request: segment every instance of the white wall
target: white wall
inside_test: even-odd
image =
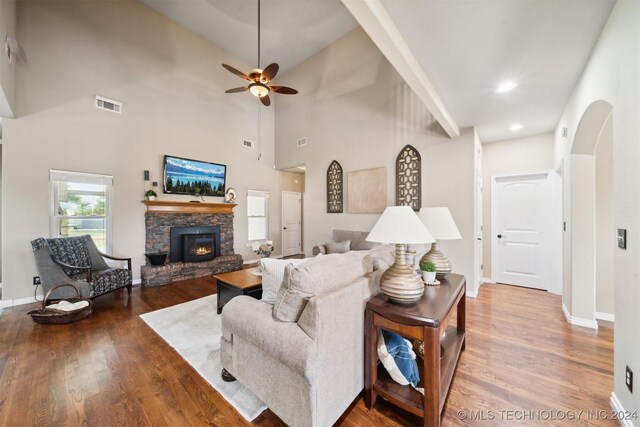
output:
[[[395,159],[406,143],[418,149],[422,157],[422,206],[448,206],[463,236],[463,240],[442,242],[441,249],[450,258],[454,270],[467,276],[469,288],[473,290],[474,219],[474,129],[464,129],[461,137],[453,140],[447,136],[415,95],[362,30],[358,28],[279,78],[278,82],[297,88],[301,93],[295,97],[276,96],[276,166],[283,169],[302,164],[306,165],[304,216],[304,245],[306,254],[310,254],[313,245],[331,240],[331,229],[339,228],[368,231],[373,227],[380,214],[346,214],[347,187],[346,178],[349,171],[385,166],[387,175],[387,205],[395,205]],[[345,214],[326,214],[326,170],[333,159],[341,162],[345,175]],[[296,148],[296,139],[308,137],[308,146]]]
[[[227,185],[235,188],[239,197],[234,219],[236,252],[250,259],[256,257],[247,246],[246,189],[270,190],[270,237],[280,251],[280,230],[281,190],[299,188],[289,182],[297,176],[274,171],[274,108],[263,108],[256,99],[246,94],[227,95],[223,91],[242,82],[221,67],[222,61],[243,69],[252,67],[138,2],[132,1],[87,2],[83,1],[19,1],[18,6],[18,24],[19,38],[28,56],[28,63],[19,65],[17,77],[18,118],[4,120],[3,173],[4,184],[2,237],[4,286],[3,300],[33,296],[32,276],[37,275],[29,241],[40,236],[49,236],[49,193],[48,172],[50,168],[110,174],[115,177],[113,212],[113,251],[116,255],[133,257],[134,276],[139,278],[139,268],[144,262],[144,240],[143,170],[150,170],[152,180],[161,181],[162,155],[168,154],[221,163],[228,165]],[[125,103],[122,115],[95,109],[93,100],[96,93]],[[242,138],[258,141],[260,136],[262,156],[258,161],[258,150],[243,149]],[[189,196],[168,196],[160,194],[160,198],[190,200]],[[257,126],[259,110],[262,114],[261,136]],[[207,198],[221,203],[222,198]]]
[[[506,175],[551,170],[554,166],[554,137],[552,133],[483,144],[483,175],[483,260],[485,277],[491,278],[491,244],[492,240],[491,219],[491,175]]]
[[[618,0],[587,65],[560,119],[556,133],[555,160],[565,159],[565,178],[569,176],[571,149],[578,124],[587,107],[599,99],[613,105],[613,179],[615,214],[615,228],[627,228],[628,244],[627,250],[614,249],[614,302],[615,306],[614,349],[614,390],[626,411],[640,411],[640,393],[631,394],[624,385],[625,366],[629,365],[636,374],[640,371],[640,289],[639,281],[640,271],[640,196],[640,123],[640,32],[640,1]],[[571,199],[569,180],[565,180],[565,219],[570,218],[570,212],[566,211]],[[562,127],[568,128],[568,139],[561,138]],[[565,272],[568,260],[570,266],[571,260],[565,259]],[[575,305],[569,309],[576,311]]]
[[[610,118],[601,133],[595,152],[595,181],[596,197],[595,201],[596,217],[596,244],[595,248],[596,270],[596,313],[614,314],[614,269],[615,249],[617,245],[615,223],[615,215],[613,189],[613,133],[612,122]]]
[[[10,64],[4,45],[7,37],[17,38],[16,27],[16,0],[2,0],[0,3],[0,40],[2,47],[0,50],[0,116],[5,117],[14,117],[16,103],[15,84],[15,59],[13,59],[14,65]]]

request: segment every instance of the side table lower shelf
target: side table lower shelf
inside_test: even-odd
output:
[[[397,406],[423,418],[423,426],[428,427],[439,427],[441,423],[441,415],[461,352],[465,349],[466,282],[464,276],[450,273],[442,277],[440,286],[426,288],[420,300],[413,304],[405,305],[395,304],[382,294],[372,297],[367,303],[365,311],[365,404],[370,410],[375,404],[378,396]],[[403,386],[392,380],[384,368],[378,364],[377,343],[379,330],[386,330],[400,335],[409,340],[421,340],[424,344],[424,357],[417,360],[420,377],[419,386],[424,387],[424,396],[410,386]],[[455,313],[456,326],[447,327],[449,319],[453,318]],[[444,354],[441,358],[441,344],[444,349]]]
[[[404,386],[397,383],[392,379],[382,364],[378,364],[377,373],[377,379],[373,386],[373,391],[379,396],[398,406],[403,408],[416,415],[422,417],[424,416],[424,399],[421,393],[409,386]],[[456,327],[448,327],[445,336],[441,343],[445,349],[445,353],[440,362],[441,366],[441,374],[440,407],[438,412],[442,411],[453,375],[455,371],[456,365],[465,340],[465,333],[457,333]],[[418,387],[424,387],[424,371],[422,362],[418,365],[421,380]]]

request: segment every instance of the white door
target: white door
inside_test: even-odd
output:
[[[496,282],[548,290],[550,275],[549,268],[550,261],[549,252],[549,205],[548,172],[513,176],[492,177],[492,275]]]
[[[477,288],[478,290],[483,280],[484,273],[483,272],[483,244],[482,240],[483,234],[483,221],[482,214],[483,188],[481,171],[477,170],[476,173],[476,198],[475,215],[476,223],[475,228],[476,234],[475,238],[476,258],[475,262],[476,272]]]
[[[282,191],[282,252],[283,256],[296,255],[302,253],[301,246],[301,193],[297,192],[290,192]]]

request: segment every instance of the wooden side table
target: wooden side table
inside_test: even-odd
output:
[[[262,296],[262,277],[257,275],[252,274],[250,269],[245,269],[216,275],[212,276],[217,280],[217,313],[220,314],[225,304],[235,297],[241,295],[249,295],[259,300]]]
[[[465,307],[466,285],[464,276],[455,274],[447,274],[439,287],[426,286],[424,294],[417,303],[410,305],[402,305],[391,303],[382,293],[367,301],[365,316],[365,403],[369,409],[373,407],[378,396],[424,419],[424,426],[440,426],[440,415],[444,405],[460,353],[465,347]],[[424,340],[424,360],[417,359],[421,381],[419,385],[424,387],[424,397],[410,386],[403,386],[393,381],[382,365],[378,365],[377,348],[377,332],[379,328],[402,335],[408,339]],[[444,357],[440,357],[441,336],[445,331],[447,317],[453,313],[454,306],[457,310],[457,325],[447,328],[442,344],[445,350]]]

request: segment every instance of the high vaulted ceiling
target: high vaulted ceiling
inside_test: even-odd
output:
[[[452,121],[447,133],[456,134],[455,128],[475,126],[482,141],[488,142],[521,137],[553,131],[604,26],[615,0],[366,0],[377,7],[376,18],[385,15],[380,28],[392,26],[397,37],[388,39],[391,44],[400,40],[407,49],[399,48],[403,55],[412,57],[409,63],[418,63],[420,75],[426,76],[428,91],[436,93],[434,105],[442,109],[440,116],[433,110],[434,115]],[[282,73],[300,63],[356,27],[360,21],[365,30],[369,30],[362,17],[354,13],[356,20],[339,0],[262,0],[262,43],[261,66],[278,61]],[[140,0],[164,15],[197,33],[253,66],[257,66],[257,0]],[[507,80],[516,81],[519,86],[509,93],[495,94],[496,86]],[[515,123],[523,126],[516,132],[508,130]],[[342,0],[347,3],[365,0]],[[392,58],[387,58],[397,67]]]
[[[583,70],[614,4],[614,0],[379,0],[382,4],[459,127],[475,126],[482,141],[487,142],[537,134],[553,131]],[[498,94],[494,92],[498,85],[510,79],[520,85],[509,93]],[[508,131],[513,124],[523,125],[520,131]]]
[[[280,64],[280,75],[302,62],[356,27],[357,23],[339,0],[261,0],[261,58],[260,65],[264,67],[272,62]],[[145,4],[210,41],[251,65],[257,68],[257,34],[258,0],[140,0]]]

